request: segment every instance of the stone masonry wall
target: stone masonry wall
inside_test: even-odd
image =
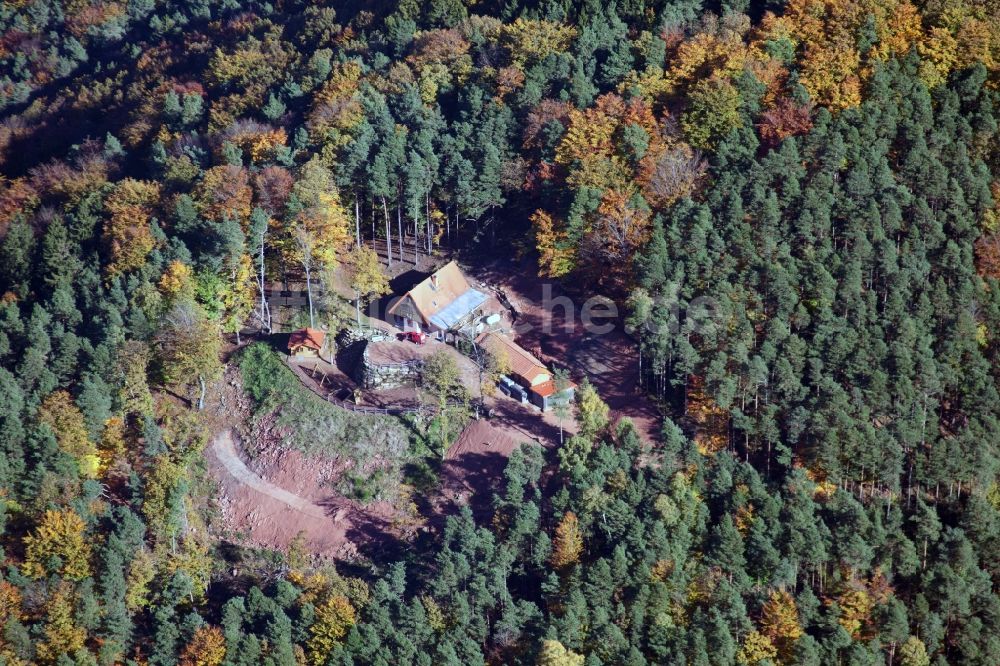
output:
[[[422,361],[414,361],[404,364],[390,364],[382,365],[374,363],[370,358],[367,347],[366,347],[357,366],[355,379],[366,389],[373,390],[385,390],[414,385],[419,381],[423,365]]]

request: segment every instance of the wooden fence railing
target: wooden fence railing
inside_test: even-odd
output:
[[[414,406],[391,405],[384,407],[380,407],[365,405],[360,405],[347,401],[338,400],[334,395],[328,395],[326,398],[328,402],[344,409],[355,412],[364,414],[395,415],[397,416],[409,414],[414,414],[429,411],[429,406],[422,405]]]

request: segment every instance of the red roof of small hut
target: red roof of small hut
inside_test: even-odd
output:
[[[293,350],[299,347],[307,347],[318,351],[322,349],[323,343],[325,339],[325,332],[317,329],[309,328],[305,328],[292,332],[289,338],[288,346],[289,350]]]

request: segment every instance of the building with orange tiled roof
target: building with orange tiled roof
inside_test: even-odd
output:
[[[307,327],[296,331],[290,334],[288,344],[289,354],[296,357],[318,357],[324,345],[326,334],[320,330]]]
[[[530,402],[544,411],[550,409],[554,400],[557,396],[556,386],[551,372],[540,360],[505,335],[488,331],[478,338],[477,343],[492,355],[505,359],[508,370],[506,374],[510,382],[501,382],[500,388],[509,395],[523,402]],[[567,399],[572,399],[576,385],[570,382],[562,392]]]
[[[532,387],[543,383],[551,379],[551,372],[532,354],[518,345],[507,336],[498,333],[488,332],[478,338],[477,343],[495,357],[503,358],[509,369],[507,374],[525,387]]]

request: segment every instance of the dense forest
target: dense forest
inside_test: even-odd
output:
[[[432,0],[428,2],[18,0],[0,5],[0,655],[4,664],[618,665],[994,665],[1000,663],[1000,163],[997,159],[1000,5],[970,0],[724,0]],[[615,422],[593,394],[576,408],[579,432],[560,447],[524,446],[512,455],[486,516],[464,509],[397,556],[355,564],[315,563],[304,552],[238,555],[212,532],[212,494],[202,455],[212,429],[199,409],[223,374],[222,351],[241,333],[272,330],[264,284],[291,275],[320,285],[342,280],[362,299],[384,293],[376,244],[387,268],[431,254],[530,257],[542,278],[617,301],[641,361],[643,387],[665,416],[660,440],[643,443],[627,420]],[[337,327],[355,311],[327,295],[301,319]]]

